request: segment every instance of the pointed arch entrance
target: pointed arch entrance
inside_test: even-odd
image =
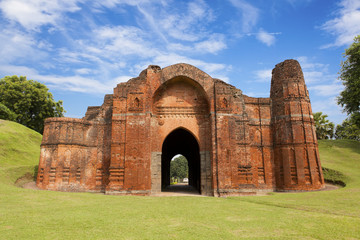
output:
[[[212,143],[211,133],[212,129],[211,120],[211,100],[203,85],[204,79],[193,79],[182,74],[177,76],[167,76],[154,93],[153,97],[151,121],[152,150],[151,157],[151,191],[153,195],[165,190],[170,183],[170,163],[172,158],[178,154],[182,155],[188,160],[189,172],[189,190],[194,193],[198,192],[203,195],[212,195],[212,167],[211,163]]]
[[[188,161],[189,171],[189,184],[194,188],[200,193],[201,189],[200,188],[201,184],[200,180],[201,176],[200,161],[200,154],[199,145],[197,139],[187,130],[183,128],[177,128],[168,135],[165,139],[162,146],[161,165],[161,189],[163,190],[170,185],[170,165],[171,159],[175,156],[179,154],[183,155]]]

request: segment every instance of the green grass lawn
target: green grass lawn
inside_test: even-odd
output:
[[[339,171],[344,175],[343,179],[347,186],[338,190],[296,193],[276,193],[266,196],[217,198],[211,197],[158,197],[114,196],[86,193],[68,193],[25,189],[14,186],[16,179],[28,172],[33,172],[38,161],[41,136],[26,128],[13,123],[0,121],[0,239],[237,239],[241,238],[258,239],[360,239],[360,143],[352,141],[320,141],[320,156],[324,167]]]

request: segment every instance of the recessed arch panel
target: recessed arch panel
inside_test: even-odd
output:
[[[190,115],[199,114],[208,114],[210,110],[209,107],[209,100],[207,95],[203,87],[196,81],[187,77],[183,76],[177,76],[162,84],[155,92],[153,96],[153,112],[158,115],[181,113]]]

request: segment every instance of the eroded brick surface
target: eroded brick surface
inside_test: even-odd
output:
[[[201,194],[216,196],[247,194],[262,191],[315,190],[324,186],[310,101],[300,65],[294,60],[287,60],[275,66],[273,73],[270,98],[254,98],[246,96],[238,89],[220,80],[212,78],[207,74],[189,64],[177,64],[161,69],[157,66],[150,66],[137,77],[116,86],[113,94],[105,96],[103,105],[99,107],[89,107],[84,119],[60,118],[48,118],[45,123],[37,181],[38,188],[65,191],[82,191],[105,192],[109,194],[128,194],[149,195],[159,192],[164,181],[165,154],[163,144],[168,135],[178,129],[190,132],[199,151],[191,161],[198,161],[194,171],[200,171],[193,176]]]

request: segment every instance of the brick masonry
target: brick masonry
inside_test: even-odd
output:
[[[296,60],[287,60],[275,66],[272,74],[270,98],[254,98],[244,95],[241,90],[218,79],[213,78],[195,67],[187,64],[176,64],[162,69],[157,66],[150,66],[128,82],[117,84],[112,95],[106,95],[102,107],[89,107],[83,119],[64,118],[46,118],[37,179],[37,186],[43,189],[66,191],[104,192],[108,194],[117,194],[150,195],[159,193],[168,180],[168,168],[171,157],[175,154],[180,153],[187,157],[191,171],[190,182],[202,195],[223,196],[273,191],[293,191],[316,190],[324,187],[324,183],[319,156],[314,124],[309,96],[300,65]]]

